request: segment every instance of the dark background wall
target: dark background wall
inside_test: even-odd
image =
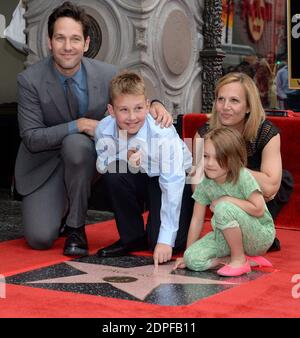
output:
[[[16,77],[18,73],[24,69],[24,63],[26,59],[26,55],[16,50],[5,38],[0,38],[0,150],[2,159],[0,169],[0,188],[10,188],[13,178],[13,173],[16,154],[19,143],[19,139],[17,121],[17,107],[15,103],[16,99]],[[4,15],[6,20],[6,26],[10,23],[13,12],[20,0],[10,0],[8,1],[0,0],[0,14]]]
[[[16,75],[24,69],[24,63],[26,59],[26,55],[22,53],[17,50],[4,38],[0,38],[0,67],[1,71],[0,92],[0,104],[3,103],[12,102],[16,101]],[[0,14],[4,15],[6,19],[6,26],[10,23],[14,9],[15,9],[19,1],[20,0],[11,0],[7,1],[1,0],[0,3]]]

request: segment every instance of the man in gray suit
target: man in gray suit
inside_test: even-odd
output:
[[[92,184],[96,178],[96,153],[93,138],[95,127],[106,111],[109,100],[108,84],[117,71],[117,67],[95,60],[86,58],[82,55],[88,50],[90,39],[88,34],[89,20],[83,9],[69,2],[65,2],[54,10],[48,19],[48,42],[52,55],[27,69],[18,75],[18,115],[20,134],[22,140],[16,160],[15,176],[17,190],[23,196],[22,211],[25,237],[29,245],[35,249],[49,249],[59,235],[62,218],[66,217],[67,236],[64,247],[64,254],[72,256],[89,254],[85,229],[85,221]],[[151,106],[151,113],[161,125],[169,126],[173,120],[170,115],[158,101]]]

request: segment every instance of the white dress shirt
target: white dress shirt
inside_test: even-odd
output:
[[[97,155],[97,161],[96,165],[97,169],[100,173],[113,172],[115,167],[111,165],[117,161],[117,160],[127,162],[127,154],[129,149],[134,149],[139,150],[141,154],[140,161],[140,171],[145,173],[150,177],[159,176],[159,184],[162,192],[160,216],[161,220],[160,230],[157,242],[174,246],[179,224],[179,220],[183,190],[185,185],[186,173],[192,166],[192,156],[185,143],[181,140],[174,127],[163,128],[155,124],[155,119],[148,113],[145,121],[139,132],[129,138],[122,136],[124,131],[119,131],[115,118],[109,116],[101,120],[98,125],[95,132],[95,139]],[[126,164],[122,169],[126,171],[128,169]]]

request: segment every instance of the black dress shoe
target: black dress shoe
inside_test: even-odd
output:
[[[79,228],[72,228],[68,227],[68,232],[69,232],[68,236],[65,241],[64,250],[64,255],[69,256],[84,256],[88,255],[88,250],[87,239],[85,231],[85,226],[83,226]]]
[[[139,251],[148,249],[148,245],[146,237],[142,237],[125,245],[119,240],[114,243],[113,244],[102,249],[98,250],[97,255],[99,257],[118,257],[123,256],[127,254],[132,251]]]
[[[126,255],[129,251],[126,245],[122,244],[123,243],[119,240],[117,241],[111,245],[99,250],[98,249],[97,256],[100,257],[118,257]]]
[[[281,247],[279,239],[276,237],[273,242],[273,243],[270,248],[269,248],[267,252],[269,252],[280,251]]]

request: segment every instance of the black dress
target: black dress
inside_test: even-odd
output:
[[[248,157],[247,160],[247,166],[249,169],[259,171],[261,166],[262,153],[264,148],[273,137],[277,135],[280,131],[272,122],[268,120],[264,120],[261,124],[258,131],[256,139],[252,141],[248,141],[246,144]],[[283,170],[281,184],[279,189],[274,199],[266,203],[274,221],[277,216],[282,208],[288,201],[293,190],[294,182],[292,174],[286,170]],[[207,123],[197,130],[199,134],[202,138],[209,130],[209,124]]]

